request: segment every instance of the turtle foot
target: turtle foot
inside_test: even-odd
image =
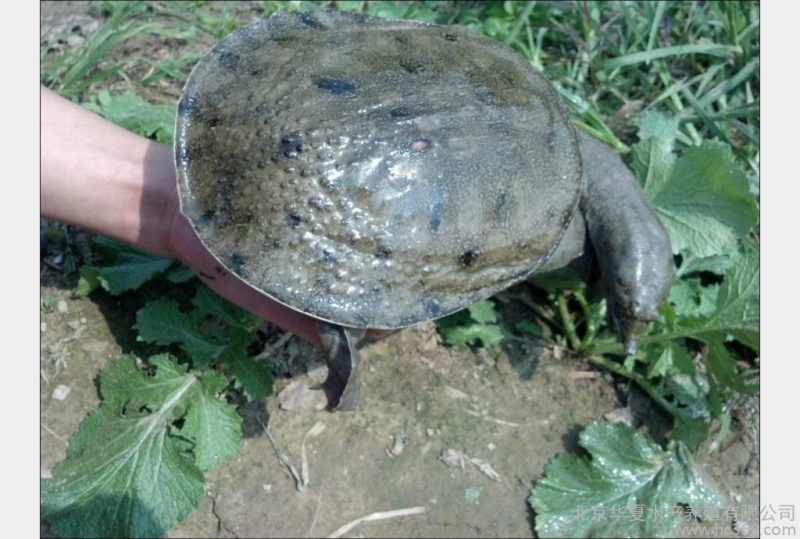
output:
[[[317,321],[317,329],[329,371],[326,379],[319,387],[324,391],[328,402],[327,411],[351,411],[357,408],[360,392],[357,367],[360,361],[360,356],[356,347],[367,331],[363,329],[347,328],[326,322]]]

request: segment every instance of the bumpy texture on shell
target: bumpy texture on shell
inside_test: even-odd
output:
[[[345,326],[395,328],[451,313],[523,279],[551,255],[576,209],[582,190],[579,149],[567,114],[555,90],[525,59],[504,45],[463,29],[322,12],[298,15],[280,15],[240,29],[222,40],[195,68],[181,98],[176,130],[176,156],[182,212],[193,222],[202,241],[227,268],[278,301],[319,318]]]

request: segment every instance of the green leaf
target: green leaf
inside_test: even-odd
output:
[[[157,105],[146,102],[132,92],[128,91],[121,95],[111,96],[108,91],[104,90],[97,95],[98,104],[85,104],[86,107],[100,114],[110,121],[124,128],[144,136],[166,144],[171,144],[173,139],[174,122],[176,111],[176,105]]]
[[[686,374],[694,374],[695,368],[690,357],[689,357],[684,348],[674,341],[670,341],[658,354],[658,349],[654,347],[648,350],[648,361],[649,367],[647,373],[647,378],[652,378],[658,376],[665,376],[669,371],[674,370]]]
[[[74,294],[80,297],[85,297],[100,286],[113,295],[118,295],[124,292],[138,288],[158,274],[166,271],[172,265],[173,260],[148,254],[132,246],[100,236],[95,236],[93,243],[93,249],[104,258],[105,266],[83,266],[80,270],[80,278]]]
[[[674,306],[676,313],[682,317],[703,316],[707,317],[713,315],[716,311],[717,306],[716,303],[719,290],[719,285],[714,284],[706,286],[702,286],[700,278],[684,278],[676,281],[670,290],[668,300]]]
[[[137,289],[158,274],[167,270],[172,263],[170,259],[143,254],[121,253],[117,258],[115,265],[96,268],[101,286],[112,295],[118,295],[125,291]]]
[[[702,478],[686,447],[678,442],[665,451],[646,437],[621,424],[607,424],[595,422],[581,433],[579,442],[588,452],[591,459],[577,457],[571,454],[559,454],[546,466],[544,479],[538,480],[528,500],[536,513],[536,531],[539,537],[662,537],[673,536],[675,528],[683,519],[674,511],[677,504],[687,504],[697,508],[721,507],[723,502],[717,491]]]
[[[211,315],[231,326],[244,328],[250,331],[255,330],[262,323],[259,318],[245,310],[229,302],[214,292],[208,287],[202,286],[198,290],[196,295],[192,300],[193,305],[202,313]]]
[[[183,265],[170,271],[167,275],[167,280],[175,284],[184,283],[196,277],[195,273],[191,269]]]
[[[85,419],[71,440],[66,459],[53,468],[53,477],[42,481],[41,517],[52,525],[52,532],[65,537],[159,537],[194,510],[204,491],[204,479],[201,469],[209,469],[229,459],[241,442],[240,419],[235,413],[233,407],[218,400],[215,394],[225,381],[221,375],[211,372],[198,377],[166,355],[152,357],[150,363],[157,368],[153,377],[137,369],[133,357],[121,357],[113,360],[100,376],[103,404]],[[177,421],[185,415],[186,420],[181,430]]]
[[[265,361],[255,359],[247,355],[246,348],[250,341],[250,333],[240,328],[231,335],[229,340],[230,344],[222,355],[221,359],[231,370],[235,377],[237,387],[241,387],[250,401],[260,400],[272,394],[273,388],[273,377]]]
[[[706,258],[687,257],[678,270],[680,275],[703,272],[710,272],[719,275],[723,275],[734,266],[741,254],[738,249],[733,249],[723,254]]]
[[[725,277],[717,295],[715,314],[709,317],[697,317],[686,320],[684,326],[693,330],[693,334],[699,339],[707,341],[710,336],[723,341],[730,335],[755,350],[759,348],[760,310],[759,258],[757,252],[748,251],[738,261],[732,270]]]
[[[735,247],[737,239],[746,235],[758,221],[758,209],[754,196],[750,193],[747,177],[735,161],[729,146],[721,142],[706,140],[698,147],[688,148],[683,157],[674,164],[666,181],[662,183],[663,179],[652,183],[645,183],[645,189],[656,211],[669,233],[674,254],[685,251],[697,257],[708,257],[725,253]],[[649,148],[652,154],[663,150],[655,150],[652,142]]]
[[[670,435],[670,439],[682,442],[693,450],[700,446],[708,438],[709,432],[708,422],[705,418],[688,416],[690,415],[680,414],[676,416],[675,426]]]
[[[40,308],[41,312],[47,313],[55,311],[57,307],[57,301],[54,296],[48,294],[42,297],[40,301]]]
[[[539,325],[528,320],[521,320],[515,324],[515,328],[521,332],[537,337],[543,337],[544,334],[542,329]]]
[[[488,347],[500,342],[504,339],[504,334],[499,326],[493,325],[489,325],[473,324],[473,325],[454,327],[442,331],[448,344],[455,345],[461,345],[480,340],[483,347]]]
[[[195,362],[196,366],[204,365],[218,358],[224,350],[225,346],[211,342],[200,329],[201,317],[200,313],[195,310],[185,313],[181,312],[178,304],[173,300],[160,300],[149,302],[137,312],[137,321],[134,327],[139,333],[139,340],[164,345],[179,343],[181,347]]]
[[[471,343],[479,340],[484,347],[491,346],[505,339],[505,334],[501,327],[494,323],[497,319],[493,303],[487,299],[454,314],[438,320],[436,325],[449,345],[461,345]]]
[[[632,171],[639,180],[646,194],[651,201],[663,190],[669,179],[675,160],[673,149],[674,140],[677,129],[677,122],[659,113],[651,112],[643,118],[639,133],[641,142],[632,147],[633,159],[631,163]]]
[[[471,318],[480,324],[495,323],[497,320],[497,316],[492,302],[488,300],[484,300],[476,303],[468,307],[468,309]]]
[[[172,361],[169,355],[158,355],[150,358],[149,364],[156,368],[155,375],[147,376],[137,368],[136,363],[128,358],[123,358],[112,362],[100,374],[101,395],[106,402],[116,398],[127,407],[153,406],[157,403],[166,401],[169,395],[179,390],[180,386],[185,383],[187,367]],[[179,415],[167,419],[173,420],[178,419]]]
[[[86,297],[96,289],[101,287],[101,283],[98,268],[89,266],[82,266],[79,271],[80,275],[77,286],[73,291],[73,294],[77,297]]]
[[[210,369],[200,376],[200,389],[197,393],[195,403],[188,411],[182,432],[195,440],[194,456],[197,466],[204,471],[213,469],[227,461],[240,450],[241,418],[232,406],[220,400],[216,395],[229,384],[225,376]]]
[[[528,281],[551,294],[567,289],[577,290],[582,288],[586,285],[572,266],[566,266],[561,268],[541,274],[535,274],[528,277]]]

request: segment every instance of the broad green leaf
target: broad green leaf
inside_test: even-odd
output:
[[[102,287],[114,296],[130,290],[135,290],[157,275],[167,270],[173,261],[169,259],[145,254],[129,253],[120,253],[113,265],[96,268],[99,281]]]
[[[759,259],[757,252],[749,251],[739,259],[734,267],[725,277],[717,296],[715,313],[709,317],[688,319],[684,325],[689,328],[702,340],[709,334],[715,334],[722,341],[729,335],[757,351],[759,345],[760,309]]]
[[[200,376],[200,385],[196,393],[194,405],[189,408],[182,432],[194,440],[195,444],[193,451],[196,465],[203,471],[211,470],[229,460],[240,449],[241,427],[242,420],[233,407],[215,396],[228,385],[227,377],[210,369]]]
[[[97,235],[93,240],[93,250],[103,256],[104,266],[81,266],[79,283],[74,292],[78,297],[85,297],[100,286],[113,295],[118,295],[124,292],[138,288],[158,274],[166,271],[174,263],[171,259],[150,255],[132,246]]]
[[[230,338],[230,345],[222,355],[221,359],[231,370],[235,377],[237,387],[241,387],[250,401],[260,400],[272,394],[273,388],[273,377],[265,361],[256,359],[247,355],[246,348],[250,341],[249,333],[239,328]]]
[[[225,382],[224,377],[211,371],[198,378],[166,355],[152,357],[150,363],[157,368],[153,377],[137,369],[133,357],[121,357],[114,360],[99,376],[104,403],[85,420],[71,440],[66,459],[53,468],[53,478],[42,480],[41,517],[51,524],[53,533],[67,537],[159,537],[194,510],[204,491],[204,480],[201,469],[209,469],[229,459],[240,443],[240,419],[235,414],[233,407],[217,399],[215,394]],[[175,421],[185,414],[186,420],[181,431]]]
[[[633,146],[633,159],[631,163],[631,167],[635,175],[639,179],[646,194],[651,201],[666,185],[675,160],[673,152],[674,139],[677,132],[677,119],[668,117],[658,112],[650,112],[643,117],[639,132],[640,142]]]
[[[158,355],[150,358],[149,364],[156,368],[155,375],[148,376],[137,368],[136,363],[128,359],[113,361],[101,372],[100,379],[101,395],[105,401],[116,399],[127,406],[152,406],[156,403],[167,401],[169,395],[177,391],[186,380],[187,367],[172,361],[168,355]],[[177,416],[168,419],[178,419]]]
[[[688,148],[682,158],[675,163],[665,183],[645,183],[645,189],[656,211],[669,233],[674,253],[687,252],[698,257],[709,257],[730,251],[736,244],[737,239],[746,235],[758,220],[758,209],[754,196],[750,193],[747,177],[735,161],[729,146],[719,141],[705,141],[698,147]]]
[[[607,424],[595,422],[580,434],[579,444],[589,452],[590,459],[567,454],[557,455],[545,468],[545,477],[536,483],[528,500],[536,513],[536,531],[539,537],[671,537],[682,518],[674,510],[680,503],[700,508],[722,507],[722,500],[716,489],[702,478],[687,449],[680,443],[673,444],[672,449],[663,450],[648,438],[621,424]]]
[[[164,345],[179,343],[184,351],[196,362],[196,366],[204,365],[216,359],[224,351],[225,346],[209,341],[200,328],[201,317],[199,312],[195,310],[185,313],[181,312],[177,302],[170,300],[150,301],[137,312],[137,321],[134,327],[139,333],[139,340]]]

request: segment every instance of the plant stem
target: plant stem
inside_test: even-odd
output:
[[[557,296],[558,308],[568,339],[573,350],[577,351],[581,351],[581,342],[577,334],[576,330],[569,313],[565,297],[563,293],[559,293]]]
[[[678,410],[653,388],[651,384],[641,374],[631,371],[627,371],[623,366],[616,362],[609,360],[604,357],[597,355],[588,356],[589,361],[593,363],[609,370],[616,374],[623,376],[637,383],[641,389],[647,393],[656,403],[675,418],[679,416]]]
[[[575,296],[581,307],[584,315],[584,319],[586,323],[586,332],[581,344],[581,349],[588,349],[595,337],[598,330],[597,324],[596,324],[589,305],[582,290],[575,290]]]

